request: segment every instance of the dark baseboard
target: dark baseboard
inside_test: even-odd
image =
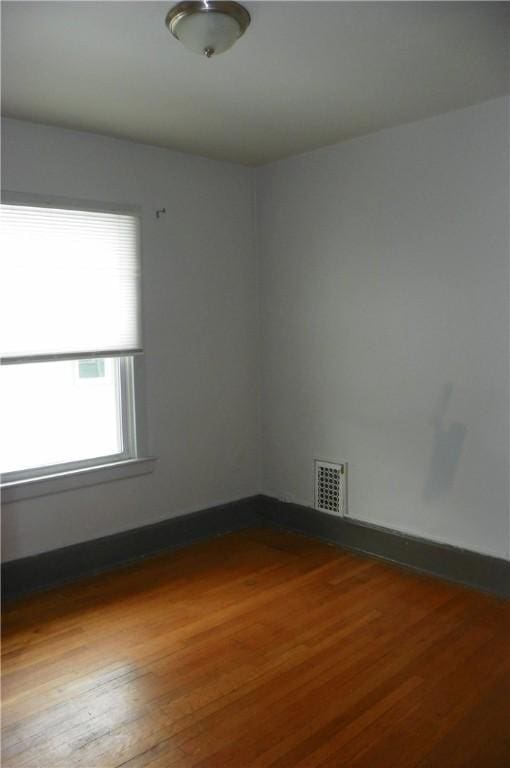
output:
[[[4,563],[2,567],[2,595],[4,599],[13,599],[112,569],[158,553],[184,547],[194,542],[238,530],[265,525],[299,533],[331,543],[340,547],[372,556],[510,599],[510,561],[484,555],[400,533],[347,518],[338,518],[301,505],[285,502],[265,496],[254,496],[248,498],[116,534]]]
[[[338,518],[307,507],[262,496],[259,505],[259,514],[271,525],[326,541],[347,549],[366,554],[503,597],[510,598],[510,561],[434,542],[347,518]]]
[[[12,599],[99,573],[164,551],[183,547],[196,541],[254,526],[258,520],[259,496],[248,498],[107,536],[28,557],[2,563],[2,598]]]

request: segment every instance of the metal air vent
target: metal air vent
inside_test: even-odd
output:
[[[315,508],[320,511],[335,515],[342,516],[346,514],[346,464],[340,464],[327,461],[315,460]]]

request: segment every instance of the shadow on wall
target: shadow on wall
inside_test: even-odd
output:
[[[423,495],[425,501],[433,501],[449,490],[453,482],[454,476],[459,462],[467,432],[466,426],[458,422],[452,422],[448,428],[445,424],[445,416],[453,389],[452,384],[448,382],[444,386],[434,415],[431,422],[434,428],[433,445]]]

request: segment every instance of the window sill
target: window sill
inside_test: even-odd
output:
[[[152,457],[127,460],[89,467],[32,478],[3,483],[0,485],[3,504],[30,498],[48,495],[127,478],[143,475],[153,472],[158,458]]]

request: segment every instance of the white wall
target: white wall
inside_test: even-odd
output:
[[[314,457],[349,461],[349,513],[354,517],[486,553],[509,557],[509,252],[508,98],[386,131],[253,170],[127,142],[9,120],[3,120],[3,187],[12,190],[143,206],[146,378],[150,451],[161,458],[155,474],[3,506],[3,558],[7,560],[140,525],[260,491],[312,506]],[[253,179],[257,178],[258,237],[252,217]],[[258,440],[258,407],[262,414],[262,447]],[[259,447],[263,458],[263,480],[257,474]],[[157,222],[154,211],[164,205],[168,214]]]
[[[161,459],[154,474],[3,505],[3,556],[7,560],[134,527],[257,492],[257,349],[256,268],[253,244],[253,177],[249,169],[128,142],[10,120],[3,120],[2,187],[11,190],[142,206],[143,214],[144,313],[149,447]],[[165,206],[168,213],[157,222],[154,210]]]
[[[499,100],[382,132],[267,166],[258,171],[259,252],[261,261],[263,492],[312,506],[314,457],[349,461],[349,504],[352,517],[506,558],[509,553],[509,236],[508,98]]]

